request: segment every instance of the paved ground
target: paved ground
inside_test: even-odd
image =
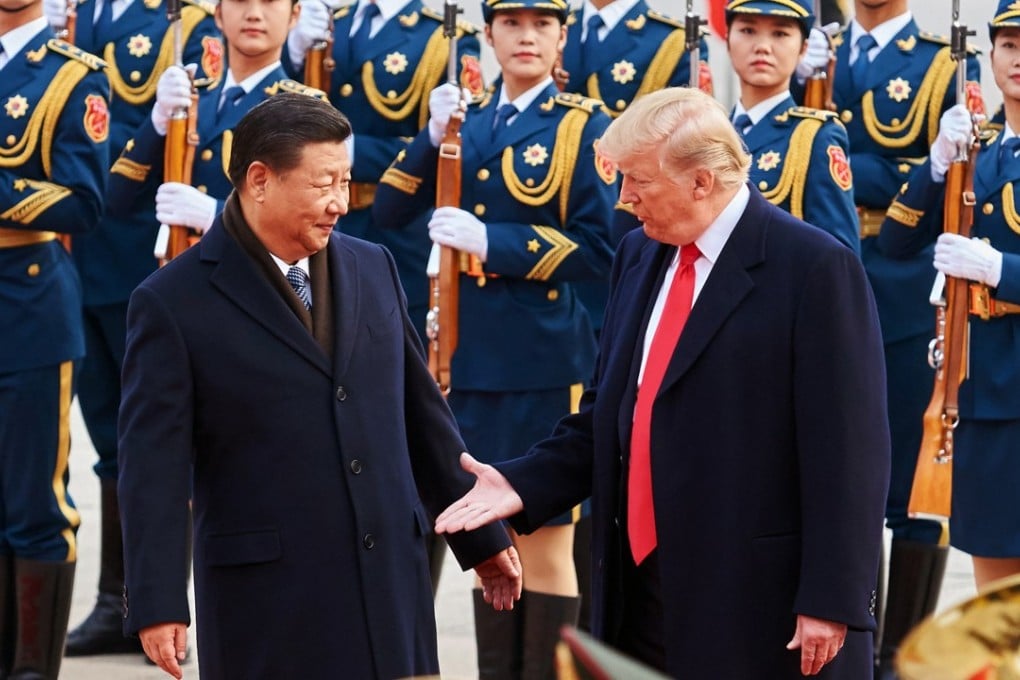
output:
[[[81,621],[91,609],[98,577],[99,515],[99,485],[91,470],[95,455],[76,407],[73,416],[70,490],[83,519],[79,533],[79,558],[71,616],[72,627]],[[475,677],[476,659],[470,598],[471,575],[460,572],[452,558],[448,555],[436,604],[439,639],[440,662],[444,680],[468,680]],[[107,656],[82,659],[64,659],[60,680],[153,680],[170,677],[153,667],[146,665],[140,656]],[[943,587],[941,605],[945,607],[971,596],[974,592],[969,558],[954,550]],[[192,680],[198,679],[197,663],[192,662],[185,666],[185,679]]]

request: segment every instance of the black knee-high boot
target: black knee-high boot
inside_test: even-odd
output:
[[[13,666],[14,652],[16,636],[16,598],[14,578],[14,558],[10,555],[0,554],[0,680],[7,678]]]
[[[564,624],[576,625],[580,606],[580,598],[545,594],[527,590],[526,598],[527,602],[524,612],[522,678],[528,680],[556,680],[556,672],[554,660],[556,644],[559,640],[560,630]]]
[[[13,667],[9,680],[57,680],[61,663],[70,608],[75,566],[74,562],[60,562],[38,561],[16,558],[14,562],[17,613],[16,636]]]
[[[511,611],[497,611],[484,601],[481,588],[472,589],[479,680],[519,680],[523,677],[521,673],[521,644],[522,614],[526,604],[526,599],[523,595]]]

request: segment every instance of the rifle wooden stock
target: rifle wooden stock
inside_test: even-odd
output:
[[[335,61],[332,56],[334,42],[331,31],[329,39],[316,44],[306,52],[304,71],[304,83],[310,87],[325,91],[329,91],[332,73],[335,68]]]
[[[66,6],[65,21],[64,27],[57,32],[57,36],[69,43],[74,44],[76,35],[77,4],[77,0],[67,0]],[[70,253],[72,249],[72,236],[68,233],[60,233],[58,239],[67,252]]]
[[[923,418],[923,434],[908,506],[908,516],[943,519],[950,517],[952,490],[952,460],[954,453],[954,431],[959,422],[958,396],[959,386],[966,377],[968,352],[967,329],[969,306],[968,290],[969,282],[965,279],[946,277],[945,306],[938,309],[936,337],[932,342],[929,360],[935,368],[935,380],[931,398]],[[972,182],[974,161],[978,152],[975,144],[967,160],[954,162],[950,167],[946,179],[945,214],[944,232],[969,236],[975,199]]]
[[[448,394],[451,388],[451,370],[452,358],[458,344],[459,326],[459,290],[464,254],[448,246],[438,246],[440,250],[439,269],[438,275],[429,279],[433,303],[428,317],[429,361],[430,372],[444,395]],[[463,112],[456,112],[451,116],[439,149],[436,207],[460,207],[462,163],[462,142],[460,132]]]
[[[826,69],[817,71],[805,82],[804,106],[824,110],[835,111],[836,107],[832,97],[832,86],[835,67],[835,58],[831,56]]]
[[[190,185],[195,151],[198,142],[197,125],[197,93],[192,92],[192,102],[185,115],[175,116],[168,121],[164,155],[164,182],[178,182]],[[199,234],[186,226],[176,225],[169,225],[170,234],[165,255],[161,260],[161,266],[180,254],[198,240]]]

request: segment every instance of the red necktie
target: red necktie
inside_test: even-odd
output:
[[[633,419],[628,480],[628,535],[635,564],[640,564],[652,551],[657,544],[651,480],[650,441],[652,407],[692,306],[695,280],[694,262],[702,255],[694,243],[681,247],[679,265],[667,295],[661,317],[650,345],[641,384],[637,396]]]

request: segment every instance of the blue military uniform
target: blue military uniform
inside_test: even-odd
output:
[[[1015,454],[1020,431],[1020,352],[1015,339],[1020,336],[1020,218],[1014,197],[1020,185],[1020,160],[1007,150],[1000,159],[1001,133],[984,142],[977,157],[974,175],[975,204],[971,237],[987,240],[993,248],[1003,253],[1002,271],[999,285],[991,290],[983,284],[971,282],[968,375],[959,388],[960,424],[955,433],[952,511],[949,534],[953,545],[969,553],[986,557],[1015,557],[1020,555],[1020,533],[1016,519],[1015,491],[1020,485],[1020,463]],[[943,227],[945,183],[933,181],[928,163],[918,168],[892,204],[877,243],[883,252],[890,257],[914,257],[917,252],[927,252]]]
[[[222,82],[202,90],[199,99],[197,118],[198,143],[192,173],[192,185],[217,200],[217,214],[222,211],[226,199],[233,189],[228,172],[233,129],[248,110],[269,97],[281,92],[300,92],[326,100],[325,94],[288,78],[282,67],[278,66],[264,77],[257,85],[235,102],[224,102]],[[164,181],[162,164],[166,138],[156,132],[150,118],[146,118],[133,139],[128,142],[112,169],[107,198],[111,211],[132,210],[134,206],[147,206],[152,212],[157,189]]]
[[[791,97],[778,105],[744,134],[744,140],[752,157],[749,178],[769,201],[797,217],[828,232],[855,252],[859,252],[858,226],[853,197],[853,181],[847,156],[849,144],[845,130],[833,113],[797,106]]]
[[[82,234],[95,227],[101,212],[108,165],[109,87],[102,60],[56,38],[43,18],[23,25],[25,31],[39,31],[0,68],[0,278],[0,482],[0,588],[12,597],[0,611],[0,677],[13,672],[57,676],[61,658],[47,650],[61,647],[69,610],[79,516],[67,491],[70,414],[74,365],[85,353],[80,314],[81,286],[71,258],[57,239],[58,232]]]
[[[427,123],[429,92],[446,80],[450,40],[443,36],[442,15],[417,0],[411,0],[370,39],[368,52],[351,56],[348,37],[361,4],[344,5],[333,14],[335,42],[332,56],[336,62],[327,91],[330,101],[351,120],[354,127],[354,151],[349,212],[339,223],[339,228],[345,233],[383,244],[393,253],[408,300],[409,315],[422,334],[429,295],[424,270],[430,246],[422,224],[406,225],[406,229],[385,233],[373,228],[371,208],[379,180],[398,153]],[[477,27],[459,20],[457,39],[458,68],[461,85],[480,96],[485,88],[480,69]],[[284,65],[291,77],[301,79],[303,74],[292,64],[288,50],[284,50]]]

